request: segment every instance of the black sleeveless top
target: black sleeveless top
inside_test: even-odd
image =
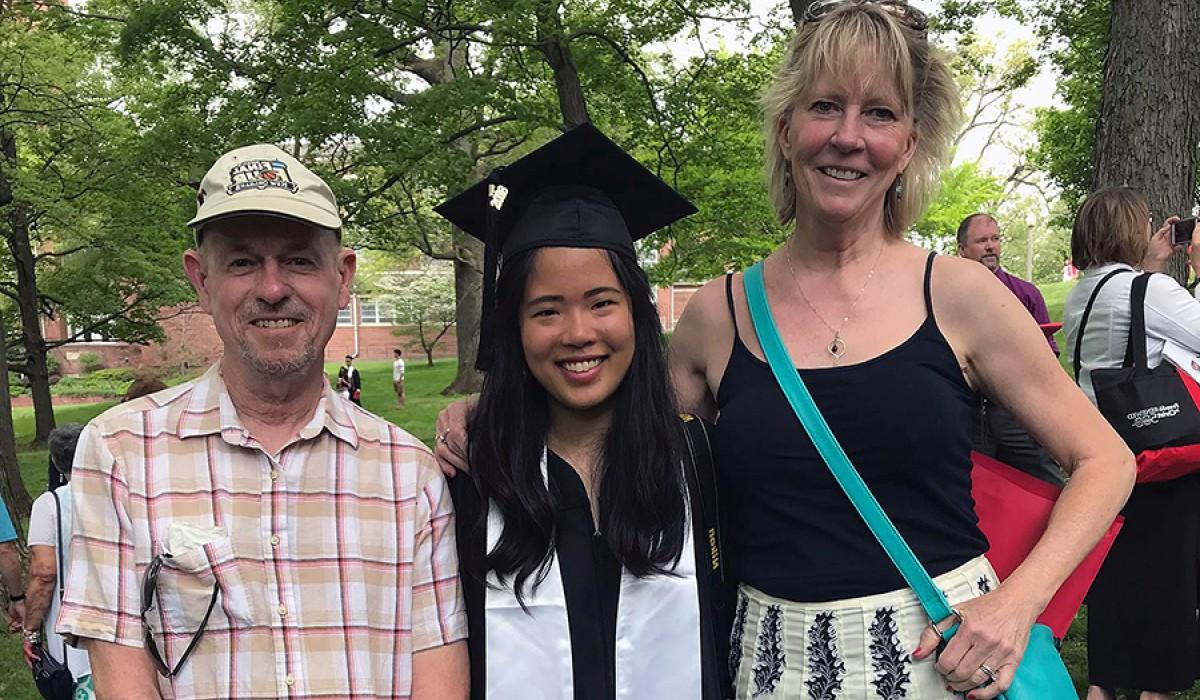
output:
[[[723,503],[728,519],[727,535],[739,580],[771,596],[799,602],[820,602],[877,594],[907,586],[838,485],[801,426],[766,363],[750,352],[739,336],[734,315],[735,341],[716,399],[720,413],[714,443]],[[985,552],[988,545],[978,526],[970,489],[972,412],[975,402],[954,354],[934,320],[930,292],[933,253],[925,267],[924,290],[927,318],[910,338],[879,356],[855,365],[799,370],[815,401],[865,481],[932,577],[940,575]],[[731,274],[725,279],[730,312],[734,311]]]

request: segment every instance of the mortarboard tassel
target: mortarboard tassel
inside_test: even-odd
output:
[[[492,325],[496,302],[496,288],[500,249],[498,232],[500,211],[508,190],[498,182],[503,166],[493,170],[485,180],[487,188],[485,245],[479,343],[475,366],[479,371],[486,371],[491,367],[494,354]]]

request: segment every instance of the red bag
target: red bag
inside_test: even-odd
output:
[[[980,526],[990,545],[986,556],[1000,578],[1005,579],[1022,563],[1044,532],[1052,509],[1061,491],[1060,487],[1050,484],[977,452],[973,452],[972,493]],[[1094,548],[1061,586],[1037,621],[1051,628],[1057,639],[1065,636],[1124,521],[1119,515]]]

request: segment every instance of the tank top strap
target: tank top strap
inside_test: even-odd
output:
[[[734,272],[727,272],[725,279],[725,287],[727,302],[733,325],[735,339],[739,337],[736,315],[736,309],[733,294],[733,285]]]
[[[924,281],[923,285],[924,295],[924,300],[928,318],[932,320],[934,316],[931,291],[931,282],[933,262],[936,256],[936,252],[931,251],[928,255],[924,273]]]

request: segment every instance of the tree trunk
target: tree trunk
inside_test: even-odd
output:
[[[457,335],[457,374],[454,381],[441,393],[445,395],[475,393],[481,389],[483,376],[475,367],[479,343],[479,332],[481,321],[483,243],[455,228],[453,236],[455,252],[455,292]]]
[[[16,454],[15,439],[10,397],[7,379],[8,373],[5,317],[0,313],[0,378],[4,378],[0,385],[0,495],[7,507],[20,540],[24,538],[23,522],[30,512],[32,500],[23,480]]]
[[[21,203],[14,203],[9,213],[9,234],[7,241],[17,274],[17,304],[20,316],[22,342],[26,356],[24,372],[29,381],[35,416],[35,442],[44,444],[55,423],[47,363],[47,350],[42,331],[36,278],[34,254],[30,243],[27,211]]]
[[[423,316],[419,316],[417,323],[418,340],[422,350],[425,354],[427,359],[427,366],[434,367],[433,352],[438,338],[440,338],[440,335],[431,341],[427,339]]]
[[[8,225],[5,237],[12,257],[17,279],[17,302],[22,332],[22,341],[26,354],[24,372],[30,382],[35,412],[36,442],[44,443],[55,424],[50,393],[46,357],[46,347],[42,333],[36,282],[35,259],[29,236],[29,216],[25,205],[14,197],[11,187],[11,178],[4,172],[17,168],[17,147],[15,139],[11,133],[0,129],[0,204],[6,205],[5,219]]]
[[[1112,0],[1110,35],[1104,66],[1102,94],[1092,162],[1091,192],[1104,187],[1127,185],[1144,192],[1157,221],[1173,214],[1189,217],[1194,202],[1197,146],[1200,141],[1200,112],[1190,107],[1200,103],[1200,55],[1195,51],[1200,42],[1200,16],[1192,0]],[[1173,260],[1172,273],[1185,272],[1180,260]]]
[[[545,57],[553,72],[559,104],[566,129],[590,122],[584,94],[575,63],[568,44],[564,40],[564,32],[559,13],[559,5],[557,1],[546,0],[537,4],[535,13],[537,20],[539,49]]]

